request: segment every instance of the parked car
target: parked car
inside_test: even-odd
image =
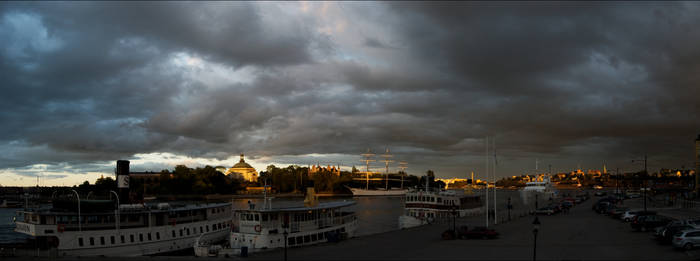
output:
[[[549,207],[544,207],[536,210],[535,213],[537,215],[551,215],[555,214],[555,212],[553,208]]]
[[[664,226],[673,221],[673,219],[663,216],[652,214],[648,215],[639,215],[632,221],[630,225],[634,230],[639,231],[646,231],[651,230],[659,226]]]
[[[670,225],[659,227],[655,230],[657,230],[655,234],[656,239],[660,241],[662,243],[670,243],[672,239],[672,236],[679,232],[689,230],[694,230],[698,229],[698,227],[690,225],[680,225],[676,224],[672,225],[668,224]]]
[[[700,245],[700,230],[688,230],[684,231],[678,232],[673,236],[672,243],[675,248],[682,248],[686,250],[692,250],[695,246]]]
[[[553,204],[548,207],[550,207],[556,212],[554,213],[558,213],[562,212],[562,208],[560,204]]]
[[[618,218],[627,211],[629,210],[629,208],[623,207],[617,207],[613,208],[610,208],[607,213],[610,216],[617,219]]]
[[[592,187],[595,188],[593,189],[599,190],[603,189],[603,187],[599,185],[596,185]]]
[[[574,206],[574,204],[572,202],[568,201],[563,201],[561,204],[562,208],[570,208]]]
[[[474,239],[492,239],[497,238],[499,234],[493,229],[489,229],[485,227],[476,227],[471,230],[464,231],[460,230],[459,238]]]
[[[613,205],[611,202],[607,201],[602,201],[593,205],[593,207],[592,207],[594,211],[600,214],[604,213],[604,210]]]

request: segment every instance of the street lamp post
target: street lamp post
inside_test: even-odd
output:
[[[533,244],[533,261],[537,260],[536,259],[536,250],[537,236],[540,225],[540,222],[537,216],[536,215],[535,219],[532,224],[533,224],[534,246]]]
[[[284,261],[287,261],[287,244],[288,232],[286,227],[285,230],[283,234],[284,236]]]
[[[284,261],[287,261],[287,253],[288,235],[289,219],[289,215],[287,214],[284,215],[283,226],[284,230],[283,234],[284,238]]]
[[[120,217],[119,213],[120,209],[119,195],[114,191],[110,190],[111,193],[114,194],[117,202],[117,205],[115,211],[115,222],[117,233],[119,233],[120,224]]]
[[[78,204],[78,223],[79,231],[83,231],[81,229],[81,221],[80,204],[80,200],[78,192],[75,190],[70,190],[75,193],[77,198]]]
[[[644,171],[643,184],[644,186],[642,190],[643,190],[644,204],[644,209],[645,213],[647,210],[647,189],[648,189],[646,185],[647,183],[648,174],[647,169],[647,155],[644,155],[644,159],[642,160],[632,160],[632,162],[638,162],[643,161],[644,163]]]
[[[456,222],[456,214],[457,216],[456,207],[454,203],[452,205],[453,224],[453,232],[455,236],[455,238],[457,237]]]
[[[511,210],[513,207],[511,203],[511,197],[509,197],[508,200],[508,207],[507,205],[508,213],[508,221],[512,220],[511,219]]]

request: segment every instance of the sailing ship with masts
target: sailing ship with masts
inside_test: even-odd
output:
[[[401,188],[389,188],[389,163],[394,162],[393,157],[390,153],[387,147],[385,154],[381,154],[382,160],[385,164],[386,169],[384,181],[385,181],[385,189],[370,189],[369,185],[370,177],[372,173],[370,170],[370,162],[377,161],[372,158],[377,154],[372,153],[368,148],[366,153],[361,154],[363,157],[362,161],[366,163],[366,167],[365,178],[366,184],[364,189],[360,188],[355,188],[346,186],[353,194],[353,196],[401,196],[405,195],[408,190],[403,188],[403,179],[405,174],[401,175]],[[405,169],[407,163],[404,162],[400,162],[400,168]],[[374,180],[382,180],[380,179],[371,179]]]

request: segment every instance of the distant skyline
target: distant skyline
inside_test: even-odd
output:
[[[541,170],[570,171],[580,165],[583,169],[642,170],[644,164],[631,162],[649,155],[649,169],[694,167],[694,142],[700,130],[700,2],[225,2],[176,2],[5,2],[0,5],[0,75],[0,185],[35,185],[37,174],[44,185],[72,185],[112,174],[117,159],[131,160],[134,171],[161,171],[182,163],[190,167],[209,165],[233,166],[241,152],[259,172],[272,163],[277,166],[321,164],[363,167],[360,155],[368,148],[379,154],[389,147],[397,160],[408,161],[408,173],[421,176],[430,168],[439,177],[468,177],[473,170],[479,178],[484,170],[484,137],[495,136],[499,178],[534,171],[536,158]]]

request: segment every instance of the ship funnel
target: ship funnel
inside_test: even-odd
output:
[[[129,166],[130,162],[127,160],[118,160],[117,165],[115,170],[117,185],[119,192],[120,204],[126,204],[130,203],[129,200],[129,189],[130,177],[129,175],[130,171]]]

